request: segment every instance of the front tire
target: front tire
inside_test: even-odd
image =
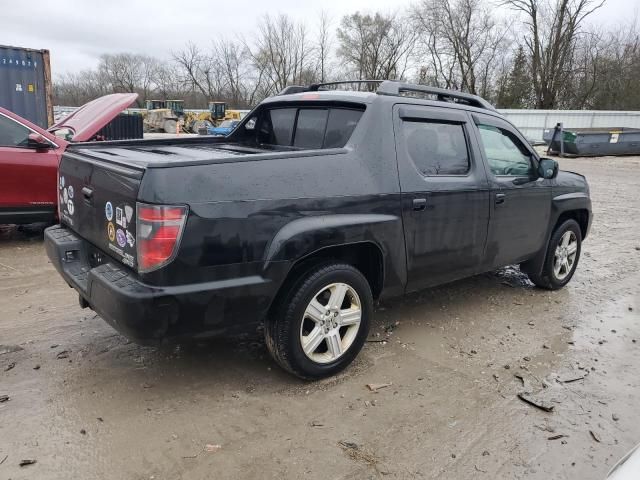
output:
[[[332,263],[318,266],[309,270],[298,279],[276,307],[272,318],[268,319],[265,326],[265,340],[272,357],[284,369],[303,379],[317,379],[334,375],[348,366],[361,350],[367,337],[373,310],[373,298],[369,283],[359,270],[348,264]]]
[[[557,290],[563,287],[570,281],[574,274],[577,267],[581,252],[582,235],[579,224],[574,219],[569,219],[557,227],[551,236],[542,270],[539,274],[529,273],[530,280],[538,287],[550,290]]]

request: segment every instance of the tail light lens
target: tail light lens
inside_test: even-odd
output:
[[[171,206],[137,203],[136,234],[136,240],[138,260],[138,271],[145,272],[155,270],[171,262],[177,253],[187,216],[188,210],[186,206]]]

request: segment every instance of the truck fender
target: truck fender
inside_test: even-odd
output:
[[[327,247],[367,241],[371,241],[379,246],[383,253],[386,253],[385,242],[386,233],[390,234],[397,228],[401,228],[401,219],[397,216],[381,214],[338,214],[332,215],[309,216],[296,219],[282,227],[276,234],[266,250],[264,261],[265,265],[275,261],[294,261]],[[389,224],[389,229],[381,229],[380,224]],[[378,238],[379,234],[384,238]],[[376,225],[375,229],[370,227]]]
[[[522,266],[525,273],[534,273],[539,274],[542,270],[547,253],[549,240],[560,217],[563,213],[576,210],[588,210],[591,216],[591,201],[588,193],[584,192],[571,192],[553,197],[552,202],[552,209],[550,221],[543,248],[531,259],[524,263]]]
[[[276,234],[266,249],[263,267],[266,271],[272,264],[287,263],[285,278],[296,262],[328,248],[367,243],[375,245],[382,253],[384,295],[394,295],[403,293],[407,275],[403,226],[400,216],[384,214],[338,214],[336,215],[322,215],[299,218],[282,227]]]

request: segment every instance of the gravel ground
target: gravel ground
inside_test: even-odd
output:
[[[640,157],[561,159],[561,167],[585,174],[591,183],[595,220],[575,277],[566,289],[554,293],[535,289],[518,270],[510,267],[379,305],[370,339],[355,364],[339,377],[307,384],[282,372],[268,357],[262,343],[226,341],[161,349],[133,345],[110,328],[90,310],[80,310],[75,292],[67,287],[47,261],[40,230],[0,229],[0,394],[10,398],[0,404],[0,479],[183,479],[279,478],[341,479],[354,478],[429,479],[463,478],[602,479],[616,460],[640,440],[639,381],[640,353]],[[549,413],[527,404],[517,395],[528,390],[554,408]],[[392,384],[373,393],[367,389],[368,383]],[[35,464],[20,467],[21,460],[36,460]]]

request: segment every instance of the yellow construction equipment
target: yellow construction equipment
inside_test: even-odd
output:
[[[146,110],[143,114],[145,131],[163,131],[169,133],[176,133],[179,125],[181,131],[189,133],[206,133],[208,127],[215,127],[226,120],[241,120],[249,110],[226,109],[226,103],[214,101],[208,103],[208,111],[184,111],[184,100],[146,100]]]

